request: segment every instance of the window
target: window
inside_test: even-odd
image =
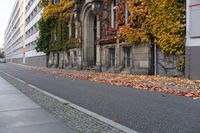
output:
[[[128,24],[129,11],[128,10],[128,0],[126,0],[125,15],[125,24]]]
[[[124,66],[126,67],[130,67],[131,65],[131,48],[129,47],[125,47],[124,50]]]
[[[74,66],[77,62],[77,52],[76,51],[72,52],[74,53]]]
[[[121,1],[119,0],[112,0],[111,9],[111,26],[112,28],[116,28],[117,27],[116,20],[116,12],[117,4]],[[129,23],[128,22],[129,13],[128,8],[128,0],[126,0],[126,1],[125,5],[126,3],[125,8],[125,19],[124,17],[125,21],[125,24]]]
[[[190,32],[190,37],[195,38],[200,37],[200,25],[199,27],[200,20],[200,16],[199,18],[200,14],[200,0],[191,0],[190,7],[190,19],[189,17],[190,24],[189,29],[190,27],[189,34]]]
[[[70,22],[68,26],[69,28],[69,38],[71,38],[72,29],[71,24]]]
[[[117,4],[117,0],[112,0],[111,9],[111,26],[112,28],[116,28],[117,24],[116,26],[116,12]]]
[[[53,0],[52,3],[55,4],[59,4],[60,0]]]
[[[115,48],[111,48],[110,47],[109,52],[110,60],[109,58],[110,63],[109,63],[111,67],[115,66]]]

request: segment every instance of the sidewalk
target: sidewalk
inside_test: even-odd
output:
[[[67,128],[62,122],[56,119],[34,102],[11,85],[6,81],[0,77],[0,133],[75,133],[71,129]]]

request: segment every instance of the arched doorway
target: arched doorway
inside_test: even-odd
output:
[[[83,43],[82,47],[83,63],[83,67],[94,66],[96,65],[96,48],[97,30],[97,18],[96,14],[92,11],[92,6],[88,6],[84,11],[83,13],[82,20],[82,39]]]

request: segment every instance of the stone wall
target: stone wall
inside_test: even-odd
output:
[[[102,71],[115,72],[120,72],[127,71],[124,73],[142,74],[149,74],[150,69],[150,65],[151,53],[149,47],[146,45],[140,45],[136,46],[124,44],[120,44],[118,47],[117,44],[109,44],[107,45],[102,45],[101,48],[101,69]],[[109,49],[110,49],[114,47],[115,51],[119,50],[117,51],[119,52],[115,52],[115,66],[110,66],[110,56]],[[130,48],[130,66],[128,67],[125,66],[125,53],[124,48]]]
[[[200,78],[200,72],[199,68],[200,64],[200,58],[199,60],[200,54],[200,46],[187,46],[186,49],[186,60],[185,69],[186,77],[193,80],[199,80]]]
[[[26,60],[26,65],[35,66],[42,67],[46,67],[46,56],[37,56],[33,57],[27,57]]]
[[[133,74],[137,74],[142,75],[140,74],[147,75],[148,75],[150,71],[151,67],[150,65],[152,64],[150,62],[151,58],[151,53],[150,48],[146,45],[136,45],[138,46],[133,46],[132,49],[133,58],[132,59],[132,64],[133,64],[131,69],[131,73]]]
[[[158,75],[167,76],[179,76],[183,75],[183,73],[178,71],[177,68],[179,60],[179,57],[175,55],[164,55],[158,48],[157,55],[157,73]]]
[[[13,63],[15,63],[22,64],[23,62],[23,58],[16,58],[9,60]]]
[[[81,49],[79,48],[73,48],[75,49],[70,49],[67,51],[55,52],[50,53],[49,60],[49,66],[52,67],[64,68],[68,68],[81,69]]]

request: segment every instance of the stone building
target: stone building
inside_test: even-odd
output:
[[[73,10],[74,14],[75,32],[75,37],[81,45],[78,47],[72,48],[67,51],[63,52],[51,53],[49,63],[50,65],[55,67],[66,68],[93,69],[99,71],[103,71],[121,73],[144,74],[150,74],[173,75],[178,75],[179,73],[176,69],[178,58],[174,56],[166,56],[161,53],[158,48],[154,47],[149,43],[139,45],[135,45],[127,44],[124,40],[120,40],[116,38],[117,34],[117,28],[118,24],[116,22],[116,10],[119,0],[78,0],[75,5]],[[125,19],[123,23],[128,23],[128,7],[127,0],[125,0],[123,11],[125,16],[121,16]]]

